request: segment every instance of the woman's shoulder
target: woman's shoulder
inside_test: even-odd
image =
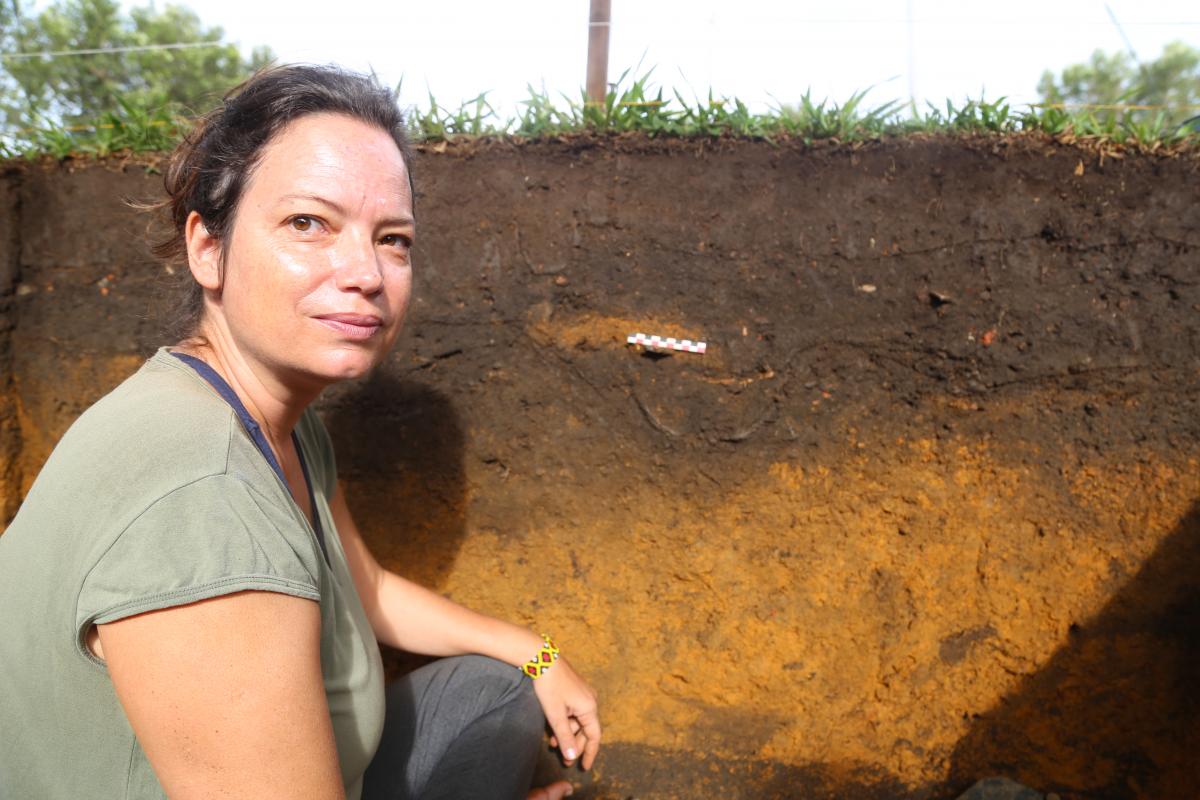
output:
[[[116,524],[180,488],[209,477],[228,475],[271,486],[269,467],[257,465],[239,440],[237,419],[228,405],[183,363],[162,349],[132,375],[84,412],[60,439],[39,472],[15,522],[34,515],[48,515],[71,528],[67,519],[82,515],[94,521]]]
[[[181,423],[198,415],[203,418],[213,416],[228,417],[231,413],[228,405],[195,370],[164,348],[160,348],[135,372],[90,408],[83,416],[137,415],[144,423],[186,428]]]
[[[63,567],[77,576],[108,574],[96,565],[108,562],[116,572],[125,570],[122,564],[142,565],[149,574],[171,577],[177,567],[193,578],[200,570],[218,585],[231,570],[284,576],[287,580],[311,588],[318,568],[304,520],[264,459],[257,453],[228,404],[182,362],[161,350],[128,379],[86,411],[64,435],[41,470],[4,538],[11,549],[24,542],[28,551],[60,553]],[[100,590],[109,584],[100,579],[96,609],[118,600]],[[212,543],[212,553],[198,543]]]
[[[184,480],[224,472],[228,466],[230,439],[236,419],[228,405],[184,363],[175,358],[164,348],[153,355],[133,374],[83,413],[63,436],[47,464],[64,461],[70,466],[80,461],[79,468],[94,470],[98,465],[107,470],[161,471],[168,466]]]

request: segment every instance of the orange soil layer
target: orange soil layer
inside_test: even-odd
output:
[[[812,463],[776,462],[730,491],[715,485],[684,498],[655,487],[607,489],[601,479],[564,486],[550,524],[532,522],[515,536],[469,514],[472,493],[496,480],[482,465],[466,471],[464,494],[428,510],[421,527],[396,531],[390,510],[429,499],[407,481],[360,478],[347,484],[351,503],[383,562],[480,610],[551,631],[602,696],[607,741],[761,765],[745,782],[769,780],[773,769],[818,767],[831,793],[852,774],[914,791],[994,768],[983,721],[1010,707],[1012,717],[995,724],[1025,758],[1017,772],[1061,789],[1085,792],[1109,786],[1122,765],[1119,752],[1097,759],[1131,721],[1121,714],[1102,726],[1084,711],[1098,690],[1123,691],[1136,723],[1173,718],[1178,676],[1130,674],[1121,686],[1098,687],[1098,678],[1147,663],[1169,671],[1177,644],[1149,630],[1100,631],[1055,667],[1076,639],[1131,593],[1153,605],[1179,591],[1172,581],[1147,586],[1137,573],[1164,559],[1189,518],[1200,472],[1200,451],[1081,460],[1077,452],[1040,453],[1036,446],[998,436],[845,441],[841,458]],[[1141,788],[1150,796],[1170,796],[1188,777],[1197,736],[1159,723],[1153,784]],[[86,396],[130,373],[140,359],[124,357],[79,361],[56,387],[22,387],[27,397]],[[34,475],[65,421],[56,403],[20,408],[25,476]],[[1080,714],[1084,729],[1024,697],[1049,667],[1062,673],[1048,698]],[[541,479],[526,474],[501,478],[510,503],[536,505]],[[602,761],[594,777],[601,797],[620,797],[637,787],[606,778]],[[448,529],[462,530],[457,549],[450,553],[441,538]],[[1049,394],[1022,402],[1053,404],[1062,400]],[[993,404],[990,414],[1003,418],[1004,404]],[[1044,462],[1076,465],[1047,470]]]
[[[1105,460],[1049,475],[1003,455],[1017,442],[902,440],[864,452],[847,441],[845,460],[822,464],[776,463],[744,489],[689,503],[651,489],[610,496],[601,485],[564,488],[555,524],[530,527],[516,540],[472,518],[453,563],[448,565],[438,532],[460,523],[432,516],[426,530],[402,534],[389,527],[387,509],[418,500],[401,486],[357,482],[348,488],[381,557],[399,571],[412,564],[435,565],[417,576],[466,604],[552,631],[603,696],[607,741],[659,747],[695,756],[761,760],[764,767],[820,765],[835,788],[844,773],[893,779],[915,791],[990,768],[991,751],[964,752],[979,730],[979,717],[1002,705],[1070,645],[1074,631],[1100,617],[1156,552],[1176,537],[1196,495],[1200,452],[1174,454],[1169,460]],[[1031,762],[1019,771],[1040,784],[1081,791],[1108,786],[1118,765],[1096,772],[1095,738],[1119,742],[1119,730],[1077,730],[1073,722],[1040,722],[1046,707],[1025,708]],[[1082,702],[1110,668],[1096,670],[1096,660],[1164,645],[1151,633],[1130,633],[1095,643],[1067,676]],[[1170,718],[1178,682],[1143,682],[1145,675],[1126,687],[1140,718]],[[1157,741],[1159,787],[1178,786],[1196,742],[1164,736]],[[518,499],[535,481],[511,477],[505,490]],[[610,787],[614,798],[638,786]],[[1066,741],[1063,725],[1079,738]]]

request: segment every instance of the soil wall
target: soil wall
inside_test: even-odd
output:
[[[1098,155],[1033,139],[929,140],[832,147],[621,141],[479,146],[418,155],[417,295],[401,345],[371,380],[330,390],[322,402],[351,504],[381,560],[469,605],[552,632],[602,695],[606,743],[586,797],[953,797],[977,778],[999,773],[1068,798],[1191,797],[1200,775],[1200,313],[1200,165],[1195,159]],[[1,475],[9,514],[66,426],[162,342],[151,315],[165,284],[140,243],[146,224],[120,200],[156,197],[159,179],[136,166],[29,166],[0,180]],[[634,331],[706,340],[708,353],[652,357],[624,343]]]

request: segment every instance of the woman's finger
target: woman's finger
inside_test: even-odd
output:
[[[568,724],[572,733],[577,736],[582,728],[579,722],[574,717],[570,717],[568,720]],[[551,748],[558,748],[558,737],[553,735],[549,739]],[[580,745],[578,749],[582,750],[582,745]]]
[[[589,740],[580,728],[576,733],[574,737],[576,752],[586,754]]]
[[[588,712],[581,713],[576,716],[582,727],[582,736],[586,737],[586,744],[582,745],[583,749],[583,758],[582,765],[585,770],[591,768],[599,749],[601,740],[601,728],[597,712],[593,710]]]
[[[546,711],[547,721],[551,728],[555,740],[561,751],[564,761],[569,766],[579,757],[579,751],[574,743],[574,737],[571,731],[568,719],[564,710],[560,708]]]
[[[527,796],[527,800],[559,800],[573,793],[573,788],[569,782],[565,781],[558,781],[545,787],[531,789]]]

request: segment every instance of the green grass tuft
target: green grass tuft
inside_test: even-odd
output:
[[[90,125],[63,126],[44,122],[0,136],[0,157],[15,157],[34,158],[46,155],[61,159],[69,156],[88,155],[104,157],[120,153],[170,150],[190,125],[188,120],[169,109],[140,107],[119,98],[119,110],[102,114]]]
[[[677,93],[668,98],[650,84],[650,72],[634,78],[627,69],[610,88],[603,103],[588,103],[584,95],[554,97],[531,86],[515,117],[501,118],[483,93],[455,108],[442,106],[431,94],[427,107],[410,109],[407,117],[412,137],[419,142],[444,142],[501,136],[529,140],[576,135],[638,134],[650,137],[730,137],[775,141],[859,141],[922,133],[1010,134],[1041,132],[1063,140],[1157,149],[1167,147],[1193,147],[1200,143],[1198,126],[1178,125],[1162,111],[1128,110],[1119,113],[1037,106],[1015,109],[1003,98],[993,101],[969,99],[960,106],[948,100],[943,108],[928,104],[924,111],[894,102],[871,107],[865,103],[866,91],[855,93],[847,102],[815,101],[808,92],[795,104],[780,104],[763,113],[752,112],[741,100],[713,97],[689,101]],[[92,125],[65,127],[42,123],[0,133],[0,158],[52,156],[59,159],[71,156],[163,151],[171,149],[190,122],[172,109],[148,109],[120,100],[118,111],[102,114]]]

